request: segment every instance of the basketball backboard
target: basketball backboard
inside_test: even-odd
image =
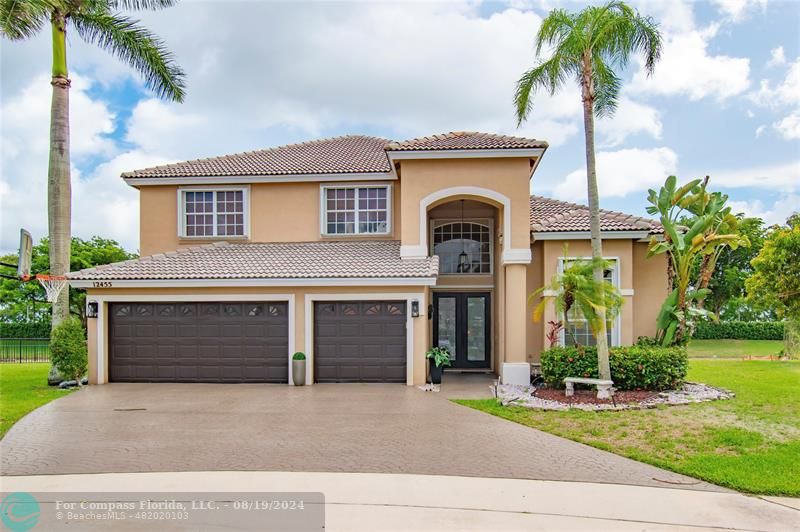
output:
[[[23,280],[29,280],[31,271],[32,249],[33,243],[31,235],[26,229],[20,229],[19,256],[17,266],[17,276]]]

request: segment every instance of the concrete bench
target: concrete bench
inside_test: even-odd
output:
[[[574,395],[574,384],[580,384],[595,385],[597,389],[597,399],[610,399],[612,394],[613,381],[607,380],[588,378],[580,378],[568,377],[563,380],[566,386],[565,396],[569,397]]]

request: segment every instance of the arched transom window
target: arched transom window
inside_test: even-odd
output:
[[[467,222],[444,222],[435,226],[433,232],[433,254],[439,255],[439,268],[440,274],[488,274],[492,272],[491,230],[489,225],[472,221]]]

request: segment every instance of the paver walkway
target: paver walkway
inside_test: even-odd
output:
[[[50,403],[21,419],[0,442],[1,475],[47,475],[77,473],[187,471],[297,471],[429,474],[502,478],[581,481],[712,490],[723,489],[526,427],[447,401],[447,395],[470,396],[488,394],[488,380],[478,380],[473,386],[454,381],[446,393],[423,392],[414,387],[386,384],[330,384],[299,388],[277,385],[169,384],[116,384],[92,386]]]

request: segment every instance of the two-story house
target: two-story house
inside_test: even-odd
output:
[[[70,273],[71,286],[85,288],[91,313],[89,324],[90,382],[258,382],[291,383],[291,355],[300,350],[308,356],[306,382],[394,382],[419,385],[427,380],[426,350],[434,344],[448,347],[456,370],[495,372],[507,383],[529,383],[530,365],[547,346],[547,321],[558,319],[551,307],[540,322],[532,321],[529,294],[549,280],[569,258],[590,255],[588,208],[529,194],[530,182],[548,146],[545,141],[463,131],[399,142],[365,136],[347,136],[138,170],[121,176],[140,193],[140,259]],[[604,252],[613,265],[606,274],[626,298],[624,308],[609,333],[612,344],[631,344],[638,336],[654,334],[656,313],[668,290],[664,256],[646,260],[647,239],[661,228],[649,220],[605,210],[602,214]],[[593,336],[578,314],[571,317],[570,337],[589,344]]]

